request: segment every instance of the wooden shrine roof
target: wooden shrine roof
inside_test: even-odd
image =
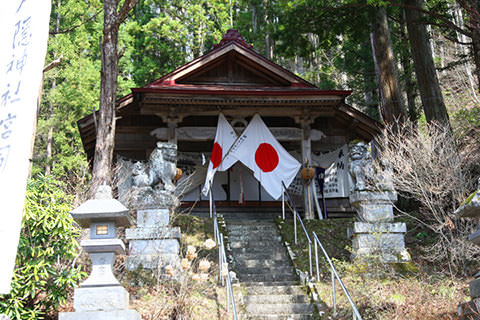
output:
[[[236,30],[230,29],[221,41],[214,49],[158,79],[140,88],[133,88],[131,93],[117,101],[117,113],[120,117],[136,115],[160,117],[159,123],[166,122],[167,118],[190,115],[217,115],[220,110],[233,116],[259,112],[261,115],[299,117],[323,117],[338,118],[353,130],[358,132],[360,137],[371,138],[379,132],[381,124],[345,103],[345,98],[352,93],[347,90],[322,90],[291,72],[267,59],[253,50]],[[90,160],[92,160],[95,141],[95,131],[93,114],[78,121],[83,144]]]

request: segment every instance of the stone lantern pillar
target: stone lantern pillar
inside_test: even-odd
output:
[[[469,285],[471,301],[458,306],[458,315],[462,318],[475,320],[480,319],[480,271],[474,275],[475,279],[470,282]],[[478,180],[478,189],[468,197],[465,201],[455,212],[459,217],[467,217],[474,218],[478,220],[480,216],[480,177]],[[468,239],[477,245],[480,245],[480,224],[477,230],[473,234],[469,235]]]
[[[125,247],[124,242],[116,237],[116,227],[125,227],[133,225],[133,221],[126,207],[112,197],[112,192],[110,186],[100,186],[94,199],[87,201],[71,212],[73,217],[82,228],[90,228],[90,239],[81,241],[82,248],[89,254],[92,264],[92,271],[90,275],[79,287],[74,289],[74,313],[59,313],[59,320],[108,320],[112,319],[123,320],[140,320],[140,315],[134,310],[129,310],[129,294],[120,284],[113,274],[113,265],[116,254],[125,254]]]

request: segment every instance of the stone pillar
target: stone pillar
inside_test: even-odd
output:
[[[406,227],[405,223],[394,223],[393,207],[392,203],[397,200],[397,193],[390,192],[356,191],[350,195],[349,199],[352,206],[358,214],[359,222],[355,222],[351,233],[353,241],[354,258],[370,258],[378,257],[381,261],[388,262],[406,262],[410,260],[410,256],[405,248],[404,235],[406,232]]]

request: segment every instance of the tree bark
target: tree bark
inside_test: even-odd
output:
[[[102,184],[111,184],[112,180],[112,162],[114,146],[115,130],[116,98],[118,67],[118,30],[120,25],[126,17],[128,12],[139,0],[125,0],[124,4],[119,12],[117,10],[118,0],[104,0],[104,17],[103,40],[101,48],[101,74],[100,105],[97,131],[91,189],[92,194],[96,191],[97,187]]]
[[[385,8],[381,7],[377,9],[372,32],[372,49],[377,72],[379,85],[382,99],[381,115],[384,122],[392,124],[398,121],[403,122],[406,118],[406,111],[401,92],[397,74],[396,65],[391,42],[386,12]]]
[[[438,79],[426,30],[425,24],[423,24],[421,14],[419,10],[410,9],[406,9],[405,12],[407,27],[412,54],[422,103],[424,112],[428,123],[437,123],[442,125],[451,130],[448,113],[444,103],[443,98]],[[405,5],[421,8],[422,0],[405,0]]]

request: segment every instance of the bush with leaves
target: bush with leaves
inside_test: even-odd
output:
[[[60,304],[64,303],[72,288],[86,275],[75,263],[79,250],[79,246],[76,239],[79,235],[79,230],[74,227],[74,222],[69,212],[72,206],[72,197],[64,193],[57,182],[52,177],[40,176],[28,182],[22,227],[16,260],[16,265],[10,294],[0,297],[0,313],[7,314],[13,319],[24,320],[29,319],[44,319],[52,316]]]
[[[480,256],[480,248],[467,240],[467,236],[474,231],[474,222],[469,219],[461,219],[454,214],[455,209],[463,202],[465,198],[474,188],[476,177],[472,174],[475,165],[479,163],[480,155],[475,145],[459,143],[449,130],[435,125],[430,125],[425,128],[415,128],[408,124],[400,125],[397,131],[388,126],[377,140],[379,148],[379,159],[390,166],[394,173],[392,177],[395,188],[403,197],[411,199],[418,204],[418,208],[412,212],[406,212],[420,227],[425,228],[435,236],[435,240],[428,248],[424,257],[433,262],[445,262],[450,274],[467,274],[472,270],[468,267],[475,264]],[[386,169],[379,163],[377,167],[380,171]]]

